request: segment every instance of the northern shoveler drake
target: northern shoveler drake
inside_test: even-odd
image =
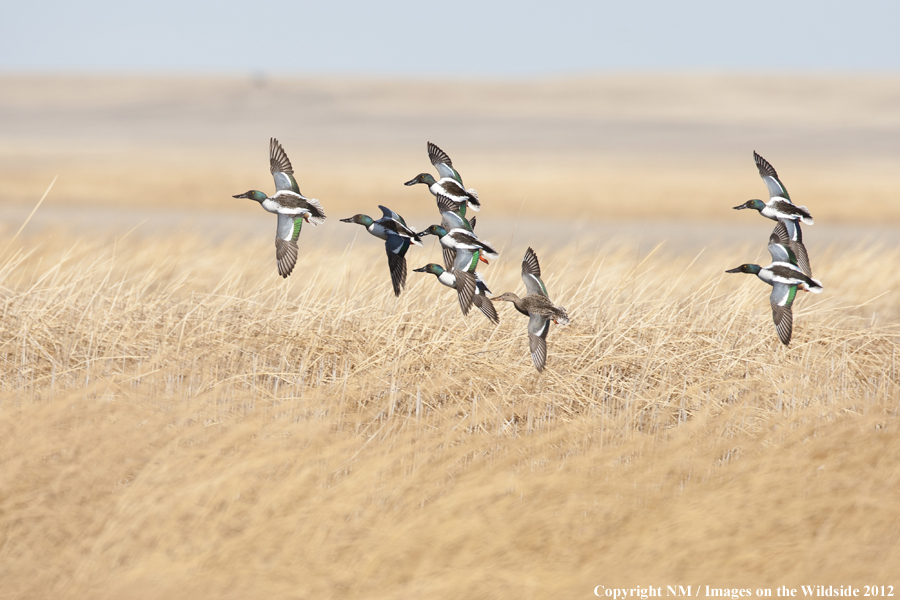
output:
[[[798,265],[807,276],[811,276],[808,255],[802,241],[802,233],[800,229],[800,223],[812,225],[814,221],[807,207],[793,204],[785,187],[778,177],[777,173],[770,163],[754,151],[753,155],[760,175],[768,190],[770,197],[769,201],[765,203],[758,199],[752,199],[739,206],[734,207],[735,210],[748,209],[756,209],[762,216],[780,222],[775,231],[779,234],[779,238],[791,247],[798,260]]]
[[[730,273],[743,273],[754,274],[773,287],[770,297],[774,323],[780,340],[784,345],[788,345],[792,335],[792,305],[798,289],[819,294],[823,288],[821,282],[808,276],[798,267],[796,257],[789,245],[782,244],[774,231],[770,238],[768,248],[773,260],[771,264],[765,267],[755,264],[745,264],[725,272]]]
[[[470,282],[468,275],[474,275],[475,281],[474,293],[469,301],[473,304],[494,324],[499,324],[499,317],[493,304],[487,296],[490,291],[481,275],[475,272],[462,271],[458,269],[447,270],[436,264],[430,263],[413,271],[434,274],[443,285],[457,290],[461,307],[465,305],[466,299],[463,295],[467,293]],[[462,280],[456,275],[462,273],[466,280]],[[467,314],[469,308],[465,308],[462,313]]]
[[[434,195],[442,194],[454,202],[460,205],[459,211],[464,218],[465,214],[465,207],[469,206],[475,211],[480,211],[480,203],[477,192],[473,189],[466,189],[459,174],[453,167],[450,157],[433,143],[428,141],[427,145],[430,161],[437,170],[441,178],[437,180],[429,173],[421,173],[411,180],[405,183],[406,187],[420,183],[426,184]]]
[[[547,357],[546,340],[549,330],[550,321],[562,325],[566,325],[570,322],[565,308],[556,306],[551,302],[545,285],[540,276],[541,274],[538,258],[531,247],[528,247],[522,263],[522,278],[525,284],[527,293],[524,298],[520,298],[514,293],[508,292],[491,300],[512,302],[516,309],[529,317],[528,329],[530,350],[533,363],[538,372],[542,372],[545,366]]]
[[[258,190],[252,190],[232,197],[237,198],[248,198],[258,202],[267,212],[278,214],[278,221],[275,240],[278,271],[283,278],[289,277],[296,263],[298,252],[297,240],[301,231],[304,220],[315,225],[324,223],[326,216],[318,199],[307,198],[300,193],[291,164],[280,143],[274,138],[270,138],[270,169],[276,185],[276,193],[270,197]]]
[[[419,233],[420,236],[429,235],[434,235],[438,237],[443,248],[450,249],[457,252],[462,251],[478,252],[478,259],[488,265],[488,260],[484,257],[496,258],[500,254],[488,244],[478,239],[474,232],[460,228],[455,228],[448,231],[443,227],[439,225],[431,225],[424,231]],[[446,262],[448,258],[445,254],[444,258]]]
[[[389,208],[379,205],[383,215],[382,219],[374,220],[367,215],[358,214],[340,221],[363,225],[370,234],[384,240],[395,296],[399,296],[406,283],[407,267],[405,256],[411,243],[422,246],[420,236],[408,227],[403,217]]]

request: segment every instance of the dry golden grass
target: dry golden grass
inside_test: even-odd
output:
[[[900,555],[897,335],[895,302],[897,249],[833,248],[813,261],[827,292],[802,297],[795,307],[795,341],[786,349],[777,341],[768,306],[768,287],[754,278],[722,273],[754,255],[745,246],[716,249],[691,257],[606,248],[576,253],[535,244],[552,297],[568,309],[573,324],[550,331],[548,371],[537,375],[528,357],[525,319],[503,304],[498,329],[477,313],[462,318],[453,294],[430,277],[410,272],[408,291],[394,300],[381,248],[367,236],[348,250],[310,251],[288,281],[277,278],[270,239],[210,241],[198,236],[60,237],[16,240],[0,258],[3,304],[0,378],[0,588],[4,597],[134,598],[357,597],[589,597],[595,585],[712,585],[755,588],[805,584],[895,584]],[[495,292],[522,289],[518,268],[525,245],[510,248],[484,272]],[[439,256],[433,248],[410,251],[410,269]],[[310,229],[300,240],[307,251],[323,230]]]

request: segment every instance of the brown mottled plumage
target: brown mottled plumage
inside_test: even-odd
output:
[[[543,282],[540,277],[540,268],[537,257],[532,248],[529,247],[522,262],[522,277],[528,293],[525,297],[521,298],[514,293],[508,292],[491,299],[495,301],[507,301],[512,302],[516,309],[521,313],[529,316],[528,330],[530,350],[535,368],[540,372],[545,368],[547,355],[546,342],[550,321],[562,325],[569,324],[569,318],[565,309],[554,305],[550,300]]]

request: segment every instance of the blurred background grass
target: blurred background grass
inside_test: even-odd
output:
[[[797,203],[809,205],[822,222],[896,223],[900,121],[895,108],[900,85],[895,77],[881,76],[671,74],[447,83],[443,81],[205,77],[0,76],[5,92],[0,99],[0,174],[5,182],[0,194],[3,205],[31,206],[55,173],[61,177],[48,205],[195,209],[246,212],[231,196],[255,187],[270,189],[267,138],[275,136],[285,145],[304,193],[323,200],[332,211],[356,213],[359,207],[386,204],[401,212],[431,213],[432,206],[419,188],[404,188],[401,183],[430,168],[424,142],[434,141],[450,155],[469,186],[477,187],[492,215],[560,216],[565,218],[735,221],[729,207],[765,193],[751,157],[754,149],[773,163]]]

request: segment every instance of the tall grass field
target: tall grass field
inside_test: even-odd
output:
[[[381,243],[365,234],[343,248],[315,248],[319,229],[301,235],[301,262],[288,280],[277,277],[271,240],[130,232],[92,236],[51,233],[14,239],[2,254],[2,353],[0,359],[0,589],[3,597],[119,598],[372,597],[592,597],[594,586],[705,585],[752,587],[811,584],[896,584],[900,554],[897,326],[893,297],[900,251],[882,247],[832,247],[812,259],[826,294],[803,294],[794,306],[794,340],[785,348],[777,339],[768,302],[770,288],[755,278],[723,272],[755,256],[744,247],[708,248],[695,255],[619,247],[536,247],[551,296],[573,319],[568,327],[551,327],[547,371],[537,374],[529,357],[525,318],[501,302],[498,328],[475,311],[463,318],[454,294],[429,275],[410,272],[406,292],[394,299]],[[481,268],[494,292],[519,291],[523,243],[501,248],[501,259]],[[410,269],[440,259],[439,247],[428,244],[409,253]]]

